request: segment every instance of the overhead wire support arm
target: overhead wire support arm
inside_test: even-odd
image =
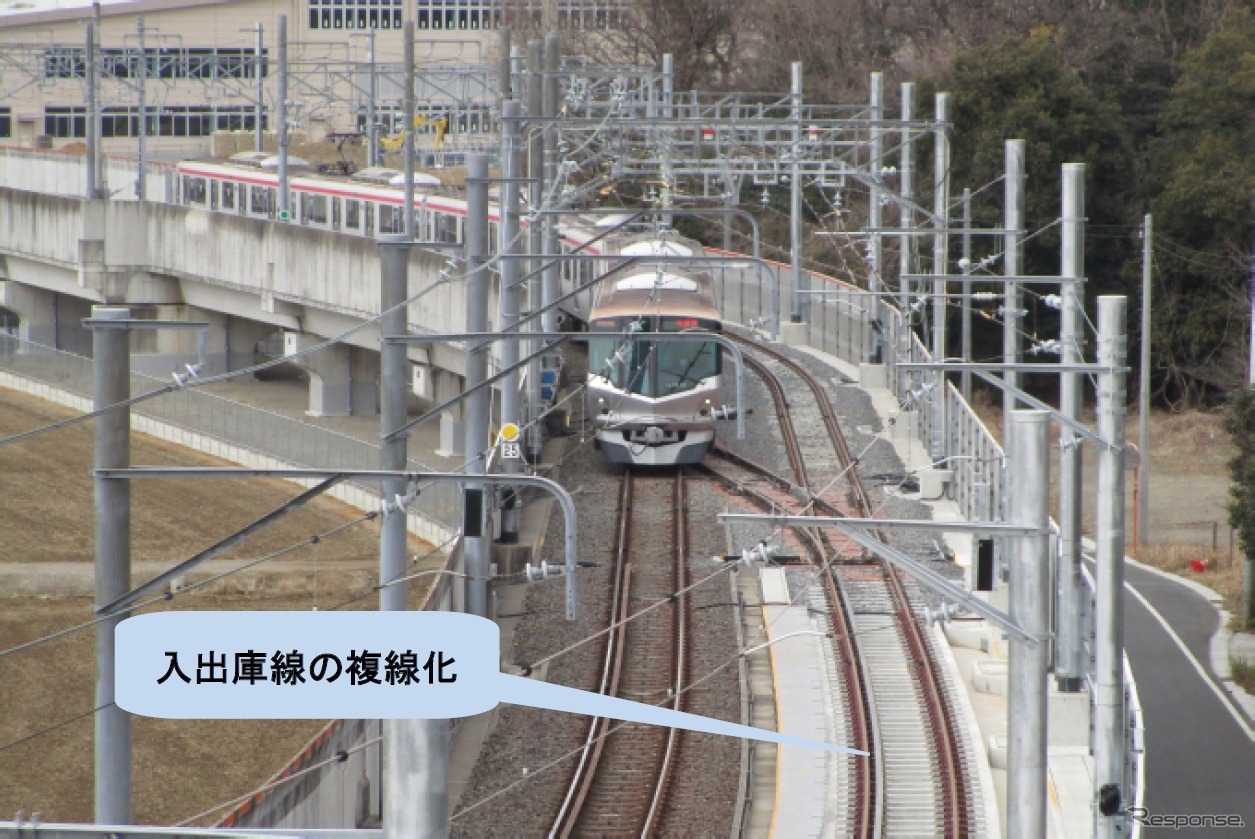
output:
[[[95,469],[92,474],[94,478],[123,480],[221,478],[277,478],[291,480],[360,480],[369,481],[402,480],[412,483],[422,482],[463,484],[477,477],[463,473],[444,473],[403,470],[347,470],[283,468],[259,469],[236,467],[164,467],[141,466],[137,467]],[[574,621],[576,615],[577,521],[576,503],[566,489],[553,480],[538,476],[512,474],[493,476],[493,481],[500,484],[542,489],[554,496],[562,509],[565,521],[566,618]]]
[[[1007,614],[987,603],[906,554],[864,531],[862,526],[851,526],[839,518],[821,518],[806,516],[785,516],[769,514],[735,514],[721,513],[716,516],[720,522],[735,520],[755,520],[778,525],[791,521],[789,526],[812,527],[820,520],[828,526],[835,527],[853,542],[888,561],[893,566],[917,580],[921,585],[938,594],[944,599],[986,619],[1005,630],[1011,636],[1034,645],[1048,641],[1051,635],[1034,635],[1027,632]],[[926,522],[934,526],[938,522]]]

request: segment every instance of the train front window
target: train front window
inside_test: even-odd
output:
[[[721,357],[719,345],[713,342],[659,342],[656,348],[658,376],[658,397],[693,389],[704,379],[718,374],[721,369]],[[704,331],[719,331],[719,322],[707,319],[666,317],[661,321],[661,331],[667,332]]]
[[[589,373],[608,379],[614,387],[633,393],[647,396],[651,395],[653,358],[655,347],[652,341],[625,341],[620,338],[593,339],[589,343]],[[595,320],[590,326],[590,332],[653,331],[650,323],[644,319],[609,318]]]

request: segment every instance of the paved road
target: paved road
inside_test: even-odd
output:
[[[1249,728],[1235,719],[1232,705],[1213,691],[1214,677],[1201,675],[1195,662],[1207,667],[1210,638],[1217,627],[1218,614],[1206,600],[1188,588],[1131,565],[1126,567],[1126,582],[1163,616],[1193,655],[1192,661],[1142,601],[1134,596],[1125,596],[1125,645],[1138,686],[1146,727],[1146,807],[1154,814],[1241,814],[1245,828],[1144,828],[1145,837],[1167,836],[1186,837],[1255,836],[1255,745]]]

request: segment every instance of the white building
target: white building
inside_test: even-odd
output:
[[[385,133],[396,127],[402,93],[403,23],[412,19],[416,29],[419,114],[446,119],[450,139],[490,128],[489,111],[497,92],[493,69],[499,44],[498,27],[509,18],[548,28],[602,28],[613,25],[628,0],[105,0],[95,7],[87,0],[0,0],[0,144],[29,148],[60,148],[87,138],[87,25],[96,16],[102,141],[105,150],[120,155],[134,150],[140,130],[140,84],[142,76],[149,152],[162,158],[206,154],[215,131],[254,132],[259,110],[265,130],[272,130],[277,99],[277,38],[281,16],[287,19],[290,118],[294,131],[314,141],[328,134],[366,133],[367,103],[374,79],[377,124]],[[249,137],[240,136],[241,147],[251,148]]]

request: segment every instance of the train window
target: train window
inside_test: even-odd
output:
[[[213,180],[210,184],[210,209],[216,211],[219,203],[219,183]]]
[[[403,231],[404,221],[402,217],[401,208],[387,205],[380,205],[380,212],[379,230],[380,234],[398,233]]]
[[[346,199],[344,202],[344,223],[345,227],[356,231],[360,228],[360,205],[359,201]]]
[[[332,225],[332,230],[339,230],[341,223],[341,200],[338,198],[330,198],[331,205]]]
[[[269,211],[269,189],[261,186],[252,186],[249,191],[250,193],[250,212],[256,214],[267,214]]]
[[[307,194],[304,197],[303,216],[302,223],[311,223],[326,225],[328,219],[327,196]]]
[[[366,203],[364,206],[364,234],[367,236],[373,236],[375,225],[375,212],[377,205]]]
[[[233,209],[235,206],[235,183],[227,181],[222,183],[221,188],[221,205],[223,209]]]
[[[713,342],[692,343],[660,342],[656,345],[658,393],[653,395],[662,396],[692,389],[704,379],[719,374],[720,356],[718,345]]]
[[[204,178],[183,176],[183,191],[185,203],[205,205],[207,201],[207,197],[206,182]]]
[[[438,228],[436,240],[443,242],[458,242],[457,217],[444,213],[437,215],[438,221]]]

